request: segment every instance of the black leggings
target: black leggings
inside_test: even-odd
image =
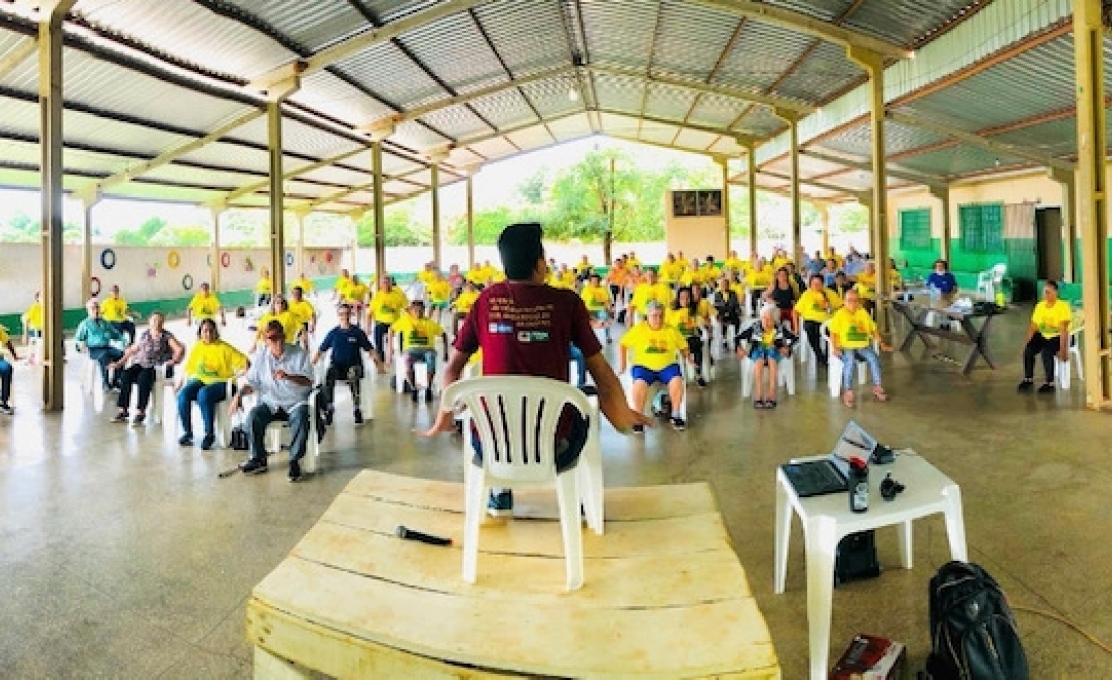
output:
[[[1040,333],[1036,331],[1025,347],[1023,355],[1024,367],[1024,378],[1032,381],[1034,373],[1035,355],[1041,355],[1047,383],[1054,383],[1055,369],[1054,363],[1056,354],[1060,351],[1061,341],[1060,337],[1046,338]]]
[[[687,338],[688,347],[694,362],[696,376],[702,377],[704,342],[700,336],[694,335]]]
[[[390,328],[390,324],[375,321],[373,331],[374,337],[373,341],[374,349],[380,361],[385,361],[385,345]]]
[[[361,363],[351,365],[336,363],[331,363],[327,370],[323,397],[324,403],[330,406],[334,403],[334,394],[336,382],[341,380],[347,381],[351,390],[354,408],[358,409],[360,405],[360,380],[363,376],[364,369]]]
[[[827,358],[822,346],[821,337],[821,322],[807,320],[803,320],[803,327],[808,339],[810,345],[819,363],[827,363]]]

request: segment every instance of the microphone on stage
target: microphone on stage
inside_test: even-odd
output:
[[[441,546],[450,546],[452,543],[452,539],[427,534],[407,528],[400,524],[395,531],[396,536],[403,539],[417,541],[432,545]]]

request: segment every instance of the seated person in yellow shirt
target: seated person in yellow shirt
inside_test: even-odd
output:
[[[683,268],[676,263],[675,257],[672,253],[668,253],[664,262],[658,268],[658,276],[660,281],[666,284],[671,285],[678,282],[683,273]]]
[[[273,290],[269,271],[266,267],[260,268],[260,277],[256,283],[254,288],[255,294],[255,303],[257,307],[267,307],[271,302]]]
[[[1046,380],[1037,390],[1041,393],[1054,393],[1055,368],[1054,363],[1055,356],[1063,362],[1068,361],[1069,339],[1069,328],[1072,318],[1072,311],[1068,302],[1059,299],[1058,283],[1049,279],[1044,286],[1044,297],[1034,308],[1028,328],[1023,352],[1024,372],[1024,379],[1018,386],[1018,391],[1023,392],[1033,389],[1033,380],[1035,355],[1041,356]]]
[[[435,382],[437,356],[435,346],[435,337],[440,336],[444,344],[444,361],[448,359],[448,341],[446,333],[440,325],[424,316],[425,310],[424,301],[415,300],[410,303],[408,311],[390,327],[390,347],[393,352],[395,334],[399,335],[402,341],[400,350],[405,357],[406,371],[406,391],[410,391],[413,402],[417,402],[420,396],[415,381],[414,364],[420,362],[426,363],[428,375],[428,387],[426,393],[427,400],[431,400],[432,393],[431,389]]]
[[[256,343],[265,344],[267,324],[274,319],[280,322],[284,331],[284,338],[287,338],[289,343],[294,343],[302,327],[302,322],[296,314],[290,312],[288,303],[281,295],[273,296],[269,310],[257,320]],[[301,343],[307,347],[307,338],[303,337]]]
[[[138,318],[140,314],[130,309],[126,300],[121,296],[119,286],[113,285],[107,298],[101,302],[101,311],[103,319],[109,323],[126,337],[125,346],[129,346],[134,342],[136,335],[136,326],[133,319]]]
[[[333,298],[336,303],[340,303],[344,302],[347,289],[351,283],[351,277],[349,271],[346,269],[342,269],[340,274],[335,282],[333,292]]]
[[[378,290],[372,298],[367,312],[368,320],[367,335],[373,337],[373,343],[378,362],[384,362],[390,349],[386,346],[390,327],[403,315],[408,304],[408,300],[403,292],[394,286],[392,277],[384,275],[379,278],[379,285]]]
[[[291,290],[291,296],[288,301],[289,312],[296,317],[301,325],[301,331],[306,331],[310,334],[315,332],[315,324],[317,319],[317,315],[312,303],[305,298],[303,289],[299,286],[294,286]]]
[[[745,278],[746,284],[750,291],[751,316],[756,316],[765,292],[772,283],[774,270],[763,256],[756,259],[753,265],[747,273]]]
[[[876,266],[873,261],[869,261],[864,264],[863,270],[857,274],[854,287],[858,292],[863,307],[870,313],[875,309],[878,284],[877,277]]]
[[[453,330],[458,329],[459,325],[470,312],[471,309],[480,294],[478,287],[473,281],[467,280],[464,284],[464,288],[452,303],[452,308],[454,312],[453,319]]]
[[[300,288],[304,296],[311,296],[315,287],[313,282],[307,278],[304,272],[302,272],[297,279],[296,279],[289,284],[291,293],[291,295],[294,288]]]
[[[803,330],[820,366],[824,366],[829,362],[821,342],[821,327],[823,323],[831,318],[833,314],[841,305],[841,300],[837,295],[823,285],[824,279],[823,274],[812,274],[809,281],[809,286],[800,296],[795,305],[795,310],[802,322]]]
[[[666,284],[659,282],[655,271],[648,269],[642,275],[641,282],[637,284],[633,291],[630,307],[635,315],[627,320],[630,325],[636,324],[638,318],[642,318],[646,315],[648,302],[654,301],[664,307],[670,303],[672,295],[670,287]]]
[[[677,290],[676,295],[665,315],[665,323],[679,331],[684,338],[695,369],[697,385],[701,388],[706,387],[707,383],[702,371],[704,346],[703,338],[704,320],[699,311],[699,302],[693,296],[691,287],[682,286]]]
[[[419,281],[427,287],[435,279],[441,275],[436,268],[435,263],[430,261],[424,265],[423,270],[417,273],[416,278]]]
[[[24,313],[21,318],[23,329],[23,345],[28,346],[32,338],[38,339],[42,337],[43,321],[43,310],[40,291],[35,291],[32,303]],[[29,347],[26,361],[33,364],[35,360],[35,347]]]
[[[882,402],[887,401],[888,397],[881,384],[881,372],[878,355],[871,345],[871,341],[875,339],[882,351],[892,351],[890,347],[883,341],[871,316],[861,305],[858,290],[850,289],[845,294],[843,307],[835,312],[829,326],[832,353],[843,362],[842,386],[843,390],[843,403],[848,407],[854,406],[853,380],[858,359],[863,360],[868,364],[873,381],[873,393],[877,400]]]
[[[580,296],[583,300],[591,317],[592,327],[604,329],[605,337],[608,344],[612,343],[611,330],[612,307],[609,290],[601,284],[601,278],[599,274],[592,272],[587,281],[580,292]]]
[[[688,357],[687,342],[677,329],[664,323],[664,306],[655,300],[646,303],[647,319],[633,327],[622,337],[618,373],[623,374],[629,364],[629,351],[633,352],[631,375],[633,380],[631,396],[633,411],[643,412],[650,385],[657,382],[666,385],[671,405],[671,422],[674,429],[682,430],[687,427],[681,411],[684,395],[684,380],[681,367],[676,358],[678,352],[685,361]],[[643,425],[637,424],[633,426],[633,433],[643,433]]]
[[[210,291],[210,285],[206,282],[200,284],[200,291],[194,295],[187,307],[187,325],[192,325],[194,319],[201,321],[208,319],[215,319],[218,314],[220,318],[220,325],[225,326],[226,322],[225,314],[218,297]]]
[[[360,280],[357,275],[352,274],[349,282],[346,286],[343,295],[343,302],[349,305],[352,309],[357,318],[362,318],[367,304],[367,299],[370,294],[369,287]]]
[[[426,294],[428,298],[430,310],[429,317],[438,323],[442,324],[450,304],[452,293],[451,284],[438,271],[434,271],[431,279],[426,284]]]
[[[220,338],[214,319],[206,318],[201,321],[198,332],[199,341],[190,348],[183,371],[183,382],[178,392],[178,411],[183,433],[178,443],[183,446],[193,445],[193,432],[191,416],[191,403],[196,401],[200,409],[205,433],[201,447],[206,450],[211,449],[215,441],[215,408],[218,403],[228,398],[227,382],[250,364],[246,355]]]
[[[730,250],[723,264],[724,271],[729,270],[740,274],[744,271],[746,263],[738,257],[738,254],[736,250]]]

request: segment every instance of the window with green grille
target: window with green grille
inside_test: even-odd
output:
[[[900,249],[904,251],[913,250],[928,250],[932,247],[931,234],[931,226],[930,222],[931,212],[929,208],[922,209],[900,210]]]
[[[959,206],[959,225],[961,232],[961,240],[963,249],[967,252],[1003,252],[1003,204],[970,204]]]

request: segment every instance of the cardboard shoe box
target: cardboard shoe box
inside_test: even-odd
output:
[[[858,634],[842,655],[829,675],[829,680],[903,680],[906,663],[906,650],[904,644],[878,636]]]

